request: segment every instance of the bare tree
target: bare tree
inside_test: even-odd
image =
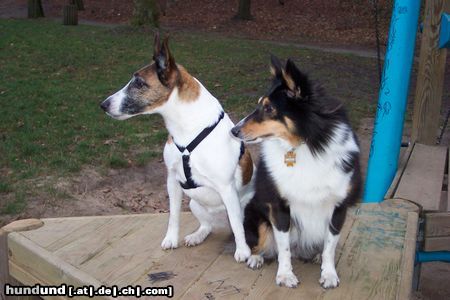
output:
[[[63,24],[66,25],[78,25],[78,10],[76,2],[76,0],[70,0],[68,4],[63,7]]]
[[[237,19],[246,20],[250,20],[252,19],[251,12],[251,0],[239,0],[239,6],[237,15],[234,17]]]
[[[159,21],[160,11],[156,0],[133,0],[134,6],[133,12],[132,23],[134,25],[140,26],[145,25],[151,25],[159,28]]]
[[[84,6],[83,0],[75,0],[75,5],[76,5],[78,10],[83,10],[85,9]]]
[[[41,0],[28,0],[28,18],[35,18],[44,17],[44,13]]]

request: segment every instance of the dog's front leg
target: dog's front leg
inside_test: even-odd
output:
[[[227,213],[234,236],[235,237],[236,249],[234,257],[237,262],[245,262],[248,257],[250,257],[251,252],[246,242],[245,237],[243,225],[243,219],[238,194],[233,184],[221,188],[219,192],[221,196],[227,211]]]
[[[335,266],[335,250],[340,236],[340,232],[342,228],[346,218],[346,206],[340,206],[334,209],[331,221],[328,227],[325,238],[324,245],[322,253],[321,276],[318,282],[325,288],[336,288],[339,284],[339,278],[336,271]]]
[[[292,270],[291,258],[290,243],[289,230],[285,231],[281,231],[276,228],[276,226],[273,226],[274,237],[277,246],[278,256],[278,268],[276,278],[276,284],[281,285],[292,288],[298,285],[299,281],[295,275]]]
[[[169,203],[170,207],[168,229],[165,237],[160,246],[164,249],[168,249],[177,248],[178,244],[179,231],[180,223],[179,225],[181,207],[182,197],[182,189],[178,181],[176,180],[174,172],[169,170],[167,180],[167,187],[169,198]]]
[[[328,230],[324,244],[324,248],[322,253],[321,276],[319,283],[325,288],[336,288],[339,284],[339,279],[335,267],[335,251],[337,244],[339,240],[340,234],[334,234]]]

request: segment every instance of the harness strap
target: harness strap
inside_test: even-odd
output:
[[[190,162],[190,156],[188,155],[183,155],[182,157],[183,163],[183,167],[186,179],[186,183],[185,181],[184,183],[180,181],[180,184],[183,189],[191,189],[199,187],[193,180],[192,177],[190,165],[189,160]]]
[[[183,189],[191,189],[199,187],[193,180],[190,165],[190,155],[195,148],[209,135],[220,122],[224,117],[224,112],[222,111],[216,123],[202,130],[194,139],[194,140],[185,147],[181,146],[176,143],[174,143],[178,149],[182,154],[183,166],[184,174],[185,172],[186,181],[185,183],[179,182]]]
[[[222,111],[216,123],[204,129],[196,136],[192,142],[185,147],[179,145],[175,143],[175,144],[181,153],[184,153],[186,149],[188,151],[188,155],[200,144],[202,140],[208,136],[220,122],[223,118],[224,116],[224,112]]]

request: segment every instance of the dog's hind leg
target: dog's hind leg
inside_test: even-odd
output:
[[[210,213],[201,205],[192,198],[190,201],[190,208],[195,217],[197,218],[200,224],[199,228],[193,233],[186,236],[185,239],[185,246],[194,246],[199,244],[203,242],[212,230],[212,218]]]

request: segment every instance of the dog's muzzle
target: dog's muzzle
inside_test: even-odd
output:
[[[231,131],[232,135],[236,137],[239,137],[240,131],[241,130],[240,126],[236,126],[232,128]]]
[[[109,108],[111,103],[110,98],[107,98],[107,99],[100,103],[100,105],[101,109],[102,109],[106,112],[107,112]]]

